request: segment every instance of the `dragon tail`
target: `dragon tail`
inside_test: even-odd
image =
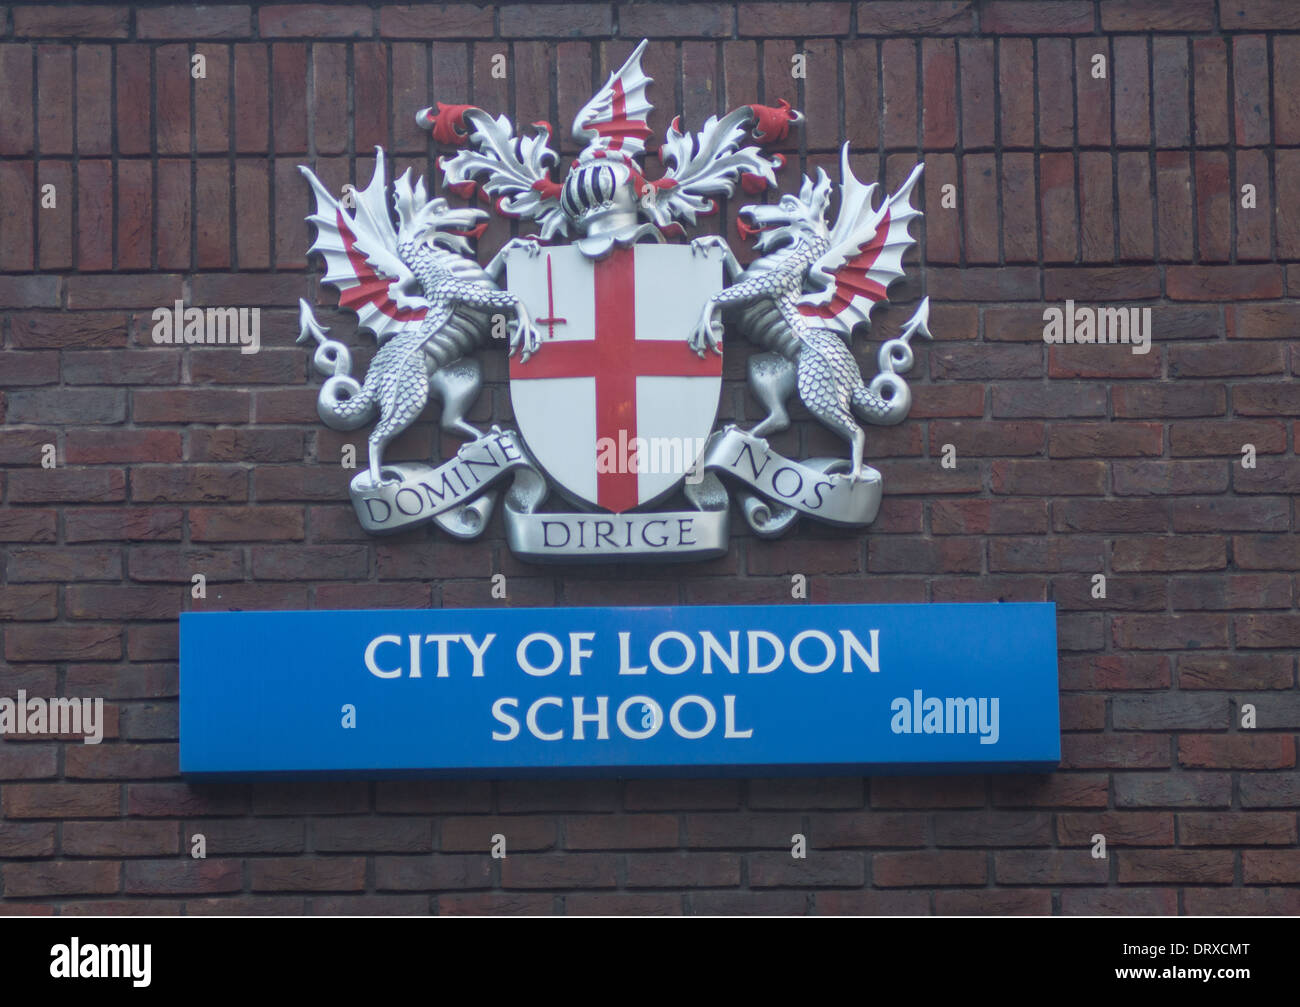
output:
[[[373,390],[359,383],[351,375],[350,353],[343,343],[327,338],[327,330],[318,323],[310,306],[304,299],[300,299],[300,334],[296,342],[316,341],[317,348],[312,361],[318,372],[327,377],[318,395],[318,413],[323,422],[334,430],[355,430],[371,421],[379,410]]]
[[[910,342],[912,336],[919,334],[927,338],[932,338],[928,328],[929,300],[926,296],[899,336],[884,343],[877,354],[880,371],[868,386],[859,384],[852,396],[853,409],[864,421],[879,425],[892,425],[901,422],[908,414],[912,402],[910,388],[900,374],[909,371],[916,360]]]

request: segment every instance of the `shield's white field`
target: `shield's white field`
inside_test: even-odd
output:
[[[698,457],[716,419],[721,386],[719,359],[710,350],[709,374],[697,373],[705,367],[686,345],[709,298],[722,289],[722,251],[712,248],[696,252],[683,245],[639,244],[616,252],[600,266],[571,246],[543,247],[536,257],[515,249],[507,255],[506,287],[524,301],[542,336],[542,345],[526,364],[511,357],[511,397],[517,426],[535,460],[568,495],[587,503],[619,511],[654,501],[679,485]],[[664,345],[649,369],[672,373],[636,373],[642,365],[620,350],[626,339]],[[610,475],[600,475],[597,462],[601,437],[617,443],[613,456],[606,442],[605,465],[612,459],[626,472],[615,493]],[[614,425],[610,418],[610,391],[616,385],[636,397],[620,414],[635,420]],[[625,271],[623,285],[610,286],[610,260],[619,255]],[[603,356],[595,351],[597,337],[615,341]],[[598,406],[597,382],[610,381]],[[632,454],[632,435],[640,440],[641,455]],[[566,354],[560,366],[557,347]],[[597,269],[606,269],[598,284]]]

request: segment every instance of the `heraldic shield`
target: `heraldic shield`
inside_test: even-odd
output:
[[[671,495],[698,468],[715,422],[721,391],[722,357],[716,353],[697,354],[688,343],[705,305],[723,289],[723,256],[717,247],[643,243],[617,249],[594,261],[574,246],[509,248],[506,260],[506,288],[526,305],[540,333],[540,347],[524,361],[516,353],[510,362],[510,393],[519,432],[533,458],[570,501],[619,514]]]

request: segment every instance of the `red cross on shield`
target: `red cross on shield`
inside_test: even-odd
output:
[[[695,251],[683,245],[637,244],[592,261],[572,246],[542,247],[536,257],[516,248],[507,257],[507,288],[523,300],[541,332],[542,346],[522,364],[517,353],[509,359],[511,397],[518,428],[534,458],[567,495],[618,514],[652,502],[674,490],[692,469],[715,422],[721,389],[722,357],[710,350],[702,359],[686,345],[708,299],[722,288],[722,254],[716,247]]]

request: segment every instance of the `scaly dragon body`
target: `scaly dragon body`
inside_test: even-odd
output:
[[[770,412],[750,433],[760,437],[790,425],[784,402],[795,389],[812,415],[851,444],[850,473],[855,480],[861,474],[865,435],[858,421],[887,425],[902,421],[910,406],[910,392],[898,374],[912,366],[911,334],[927,335],[928,302],[923,304],[900,337],[883,345],[879,354],[880,372],[868,386],[850,349],[854,325],[867,322],[871,308],[885,297],[888,284],[902,275],[901,254],[912,242],[906,223],[918,214],[907,200],[920,173],[919,165],[901,189],[875,209],[871,203],[874,186],[863,186],[851,172],[846,145],[841,154],[841,209],[833,227],[826,222],[832,183],[820,168],[815,179],[806,176],[799,195],[786,194],[775,204],[752,204],[741,208],[741,231],[755,238],[759,258],[743,269],[728,249],[724,265],[731,284],[712,298],[703,312],[691,344],[697,352],[720,347],[725,319],[770,354],[750,358],[750,386]],[[692,244],[722,244],[721,238],[704,238]]]
[[[451,208],[443,198],[428,200],[422,179],[411,185],[409,171],[394,183],[394,204],[401,227],[395,228],[389,215],[383,153],[379,150],[372,184],[357,193],[352,213],[337,201],[308,169],[302,169],[317,197],[317,212],[307,219],[316,224],[318,237],[311,250],[323,253],[328,269],[323,281],[340,289],[340,304],[358,312],[359,325],[373,331],[380,346],[362,383],[351,376],[351,358],[344,344],[327,338],[304,301],[300,341],[316,339],[315,367],[328,376],[318,396],[318,411],[327,426],[350,431],[379,418],[369,437],[369,470],[372,484],[383,482],[382,454],[387,444],[419,417],[433,392],[443,400],[442,427],[475,439],[481,433],[463,419],[477,394],[481,378],[478,364],[467,355],[498,333],[497,318],[513,317],[511,348],[521,347],[524,359],[539,346],[539,336],[519,298],[497,286],[503,261],[500,254],[485,268],[479,266],[466,239],[483,210]],[[523,242],[536,255],[535,243]]]
[[[826,252],[829,243],[820,237],[799,240],[752,262],[719,297],[728,321],[738,326],[754,344],[778,354],[795,365],[797,389],[803,403],[817,419],[852,443],[861,431],[854,415],[866,422],[884,424],[895,422],[894,414],[907,412],[900,399],[888,401],[873,392],[863,380],[857,361],[838,332],[816,325],[817,319],[801,313],[798,307],[811,265]]]

